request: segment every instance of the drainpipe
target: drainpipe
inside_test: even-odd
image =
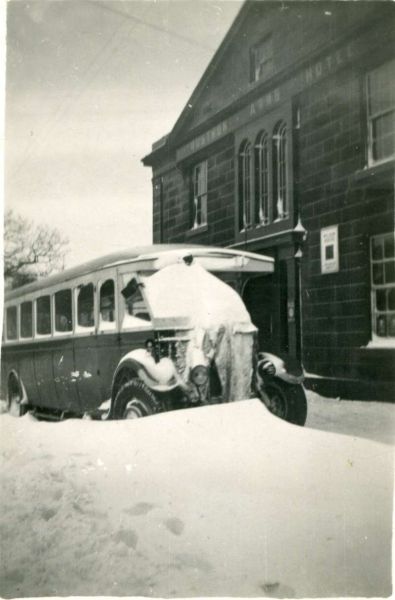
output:
[[[164,177],[160,176],[153,179],[153,188],[154,204],[159,205],[159,243],[164,243],[164,218],[163,195],[163,178]]]

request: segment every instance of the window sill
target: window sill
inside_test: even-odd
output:
[[[290,222],[289,216],[282,218],[278,218],[266,224],[260,223],[251,226],[246,229],[238,230],[237,235],[238,239],[245,239],[246,235],[248,237],[264,236],[276,234],[281,232],[285,230],[287,231],[289,230]]]
[[[187,236],[185,237],[192,237],[199,234],[204,233],[208,231],[208,225],[207,224],[188,230],[185,235]]]
[[[361,181],[370,180],[371,182],[375,182],[377,177],[385,177],[389,175],[392,176],[394,172],[395,164],[395,159],[389,159],[384,162],[376,163],[378,164],[369,165],[362,169],[355,172],[354,175],[354,181]]]
[[[362,346],[361,349],[383,349],[383,348],[395,350],[395,338],[375,338],[369,342],[366,346]]]

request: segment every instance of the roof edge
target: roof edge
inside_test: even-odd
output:
[[[170,132],[152,144],[151,152],[144,156],[141,162],[146,166],[152,166],[153,161],[170,143],[189,116],[191,109],[197,101],[201,93],[205,83],[226,51],[236,33],[241,26],[244,19],[250,7],[254,4],[254,0],[246,0],[240,8],[230,27],[224,36],[219,46],[212,57],[189,98]]]

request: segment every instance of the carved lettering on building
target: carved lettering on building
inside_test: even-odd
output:
[[[280,91],[277,87],[275,90],[269,92],[250,105],[250,116],[254,116],[275,104],[280,103]]]
[[[234,114],[181,147],[177,151],[176,158],[178,162],[216,141],[231,131],[241,126],[250,119],[268,110],[275,108],[280,102],[296,93],[302,91],[304,87],[312,85],[324,77],[334,72],[348,62],[355,55],[352,42],[317,61],[300,72],[281,86],[268,92],[244,108],[239,112]]]
[[[180,160],[202,148],[210,144],[224,136],[228,131],[228,121],[223,121],[203,134],[195,138],[189,142],[185,145],[178,149],[177,154],[177,160]]]
[[[340,67],[353,57],[353,50],[351,44],[348,45],[327,56],[304,70],[302,74],[301,81],[302,84],[311,85],[313,84],[326,75]]]

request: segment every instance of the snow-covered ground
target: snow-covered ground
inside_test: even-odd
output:
[[[85,420],[71,420],[60,423],[37,422],[29,414],[20,419],[1,414],[1,502],[0,521],[1,557],[0,592],[2,597],[89,595],[174,597],[203,596],[263,596],[267,597],[388,596],[391,592],[391,544],[393,473],[393,406],[375,403],[358,403],[323,399],[309,392],[308,428],[294,427],[274,417],[256,400],[179,411],[133,421],[104,422]],[[318,430],[323,428],[346,432],[351,435]],[[383,443],[362,438],[379,438]]]
[[[307,391],[308,409],[306,427],[361,437],[389,444],[395,444],[395,408],[393,404],[381,402],[353,401],[329,398],[325,398],[309,390]]]

